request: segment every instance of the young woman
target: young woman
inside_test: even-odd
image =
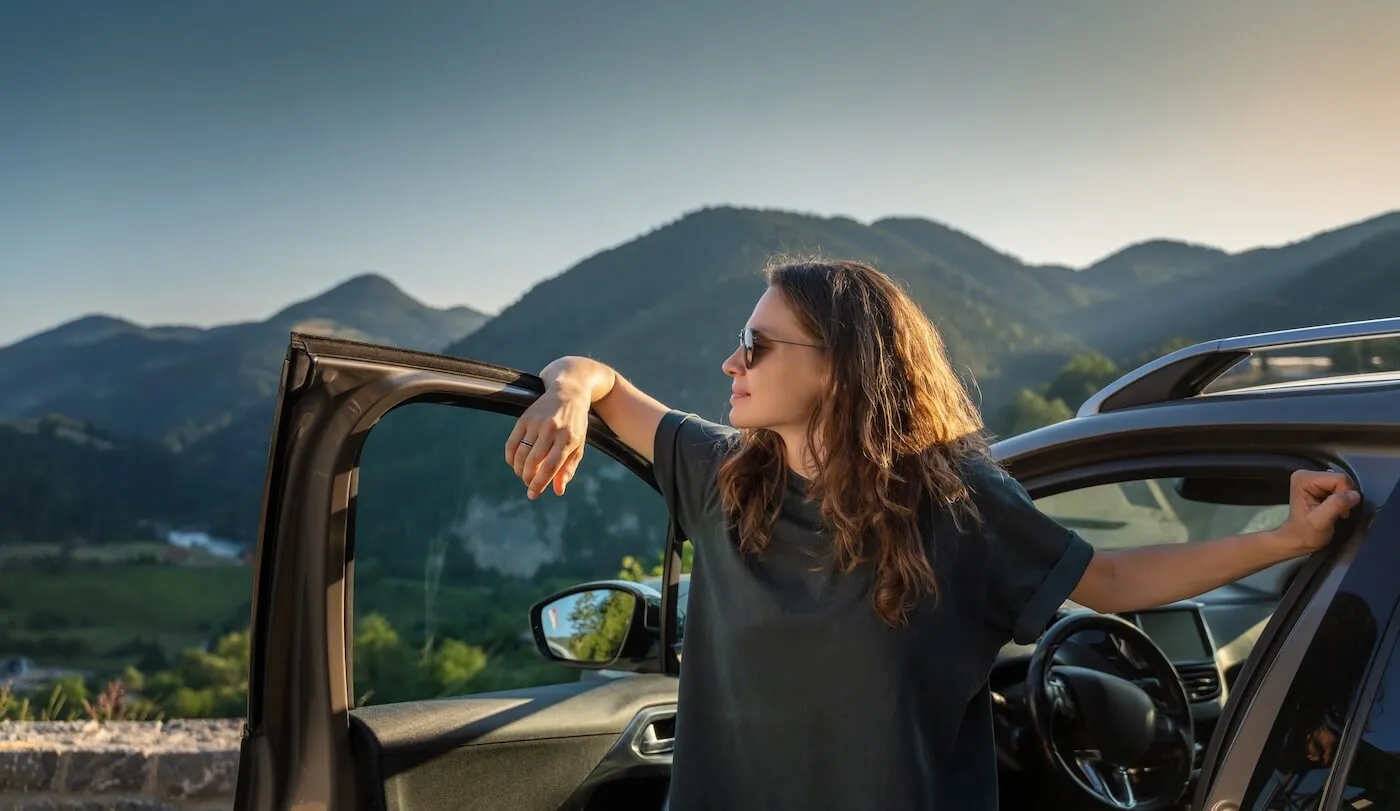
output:
[[[987,678],[996,653],[1009,639],[1031,644],[1067,598],[1100,612],[1119,612],[1186,599],[1328,543],[1334,523],[1360,501],[1346,476],[1301,471],[1294,476],[1289,520],[1278,530],[1211,541],[1095,554],[1089,543],[1040,513],[1021,486],[990,461],[978,414],[947,360],[941,340],[918,306],[888,277],[861,262],[778,263],[764,271],[768,283],[723,370],[732,380],[730,428],[667,408],[600,363],[580,357],[561,358],[542,370],[547,392],[521,416],[503,451],[534,499],[550,485],[562,496],[583,454],[588,412],[593,409],[626,444],[653,461],[657,478],[696,551],[688,606],[670,806],[674,811],[996,809],[997,787]]]

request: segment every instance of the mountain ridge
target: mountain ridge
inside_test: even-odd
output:
[[[111,315],[84,316],[0,349],[0,419],[34,417],[55,412],[120,433],[180,447],[230,423],[241,410],[265,402],[275,389],[288,333],[297,330],[436,352],[480,326],[489,316],[469,308],[436,309],[420,303],[382,275],[362,274],[283,307],[266,320],[222,323],[205,328],[169,325],[146,327]]]
[[[1194,331],[1209,331],[1199,338],[1217,337],[1235,300],[1283,285],[1312,266],[1346,252],[1374,236],[1400,230],[1400,211],[1393,211],[1280,245],[1257,247],[1227,256],[1222,261],[1166,279],[1154,279],[1131,295],[1120,295],[1056,320],[1056,325],[1090,346],[1114,349],[1121,357],[1134,356],[1183,329],[1182,319],[1189,320]],[[1190,284],[1177,283],[1190,279]]]
[[[266,319],[207,328],[143,327],[108,315],[79,318],[0,351],[0,418],[60,413],[112,435],[161,443],[179,455],[181,475],[205,481],[214,503],[203,514],[213,531],[246,539],[255,521],[273,399],[289,331],[296,329],[479,359],[533,372],[561,354],[585,354],[608,362],[663,402],[719,420],[725,416],[728,382],[720,369],[762,289],[761,268],[783,252],[867,260],[898,279],[936,324],[990,423],[1007,403],[1053,379],[1071,358],[1098,352],[1125,369],[1172,340],[1203,340],[1235,334],[1350,319],[1357,298],[1370,298],[1371,313],[1400,301],[1400,275],[1394,274],[1391,256],[1400,254],[1400,211],[1294,241],[1238,253],[1167,239],[1148,240],[1121,248],[1083,269],[1029,264],[952,227],[915,218],[889,217],[865,225],[851,218],[722,206],[694,210],[628,241],[595,252],[532,286],[506,308],[458,337],[424,345],[424,312],[451,324],[450,311],[427,308],[380,274],[358,274],[319,294],[289,303]],[[1355,279],[1347,299],[1300,294],[1317,275]],[[1200,292],[1223,288],[1231,295],[1202,307]],[[29,353],[31,375],[16,374],[16,358]]]

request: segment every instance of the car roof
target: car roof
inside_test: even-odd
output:
[[[1210,387],[1251,359],[1284,349],[1316,353],[1320,348],[1400,336],[1400,317],[1332,324],[1207,341],[1172,352],[1124,374],[1088,399],[1073,418],[1000,440],[993,445],[993,455],[1004,462],[1042,449],[1136,431],[1192,432],[1203,428],[1238,431],[1324,428],[1338,436],[1380,430],[1400,430],[1400,414],[1396,407],[1396,394],[1400,386],[1400,370],[1356,375],[1303,375],[1283,384],[1245,385],[1213,392]]]

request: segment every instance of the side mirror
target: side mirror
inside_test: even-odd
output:
[[[661,594],[654,589],[636,582],[610,580],[579,584],[545,598],[530,608],[529,619],[536,646],[546,659],[568,666],[583,669],[639,670],[650,664],[659,664],[658,647]]]

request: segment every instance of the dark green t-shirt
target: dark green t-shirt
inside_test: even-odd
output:
[[[669,505],[696,549],[685,622],[670,811],[926,811],[996,811],[996,765],[987,677],[998,651],[1007,641],[1034,642],[1078,583],[1094,552],[1088,542],[1040,513],[1019,483],[987,461],[972,464],[967,476],[983,521],[959,533],[948,514],[930,509],[925,522],[941,596],[917,608],[903,629],[884,625],[870,604],[868,568],[844,576],[820,565],[829,558],[829,535],[821,528],[817,505],[806,498],[801,478],[793,474],[767,552],[760,561],[739,555],[736,535],[721,512],[716,483],[717,466],[735,436],[734,429],[673,410],[661,422],[655,441],[655,473]]]

